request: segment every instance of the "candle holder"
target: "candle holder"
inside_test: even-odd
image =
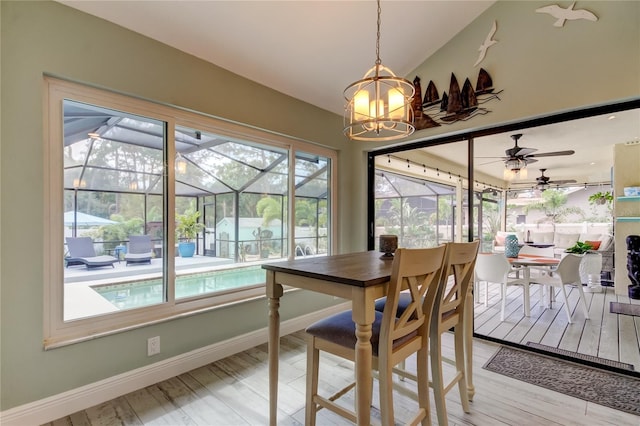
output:
[[[394,258],[394,253],[398,246],[398,237],[395,235],[380,235],[379,240],[379,252],[385,253],[379,258],[386,260],[390,260]]]

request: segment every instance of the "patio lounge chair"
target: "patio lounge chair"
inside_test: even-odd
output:
[[[66,267],[83,264],[88,268],[110,266],[114,267],[114,263],[118,261],[118,259],[112,256],[106,255],[97,256],[94,247],[92,239],[89,237],[80,237],[76,238],[70,237],[66,238],[69,253],[69,257],[65,258],[66,263]]]
[[[129,238],[128,250],[124,257],[126,261],[126,265],[133,264],[150,263],[153,256],[153,245],[151,239],[148,235],[140,235],[136,236],[132,235]]]

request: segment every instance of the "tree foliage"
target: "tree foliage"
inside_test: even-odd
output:
[[[582,219],[584,216],[584,212],[578,207],[566,206],[568,199],[568,195],[558,190],[550,189],[541,193],[542,201],[530,204],[524,207],[524,212],[527,213],[532,210],[540,211],[544,213],[545,217],[539,220],[538,223],[542,223],[547,222],[552,224],[555,231],[555,224],[565,222],[570,215],[578,215]]]

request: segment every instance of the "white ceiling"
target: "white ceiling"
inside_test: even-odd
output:
[[[61,3],[112,22],[186,52],[240,75],[293,97],[341,115],[344,109],[343,89],[361,76],[375,63],[376,4],[372,1],[205,1],[100,1],[57,0]],[[382,4],[380,56],[384,64],[398,75],[405,76],[436,51],[490,6],[495,1],[414,1],[384,0]],[[547,168],[552,179],[575,179],[581,182],[598,182],[609,179],[613,158],[612,144],[640,138],[640,113],[636,111],[619,115],[617,120],[595,119],[535,128],[513,133],[524,133],[519,145],[536,149],[540,152],[574,149],[577,154],[566,157],[549,157],[531,165],[530,179],[539,176],[538,168]],[[504,150],[514,145],[508,134],[477,139],[476,156],[504,156]],[[430,152],[448,158],[466,158],[466,147],[430,147]],[[487,159],[477,159],[476,164],[478,170],[497,177],[502,177],[502,162],[480,165]]]
[[[351,83],[359,79],[375,64],[376,19],[377,7],[374,1],[184,1],[80,1],[58,0],[64,4],[112,22],[188,53],[293,97],[341,115],[344,111],[343,90]],[[380,54],[383,63],[401,77],[409,73],[489,7],[495,1],[412,1],[384,0],[381,5],[381,31]]]

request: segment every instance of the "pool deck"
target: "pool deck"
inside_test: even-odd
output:
[[[134,264],[127,266],[125,261],[114,263],[114,267],[87,268],[83,265],[73,266],[64,269],[64,284],[84,282],[93,282],[90,284],[95,285],[95,281],[111,280],[109,282],[117,281],[135,276],[144,275],[158,275],[162,269],[162,258],[153,258],[150,264]],[[234,265],[233,260],[222,258],[203,256],[196,256],[189,258],[175,257],[176,271],[180,273],[193,270],[196,272],[202,269],[214,269],[226,265]],[[244,264],[234,264],[240,266]]]

